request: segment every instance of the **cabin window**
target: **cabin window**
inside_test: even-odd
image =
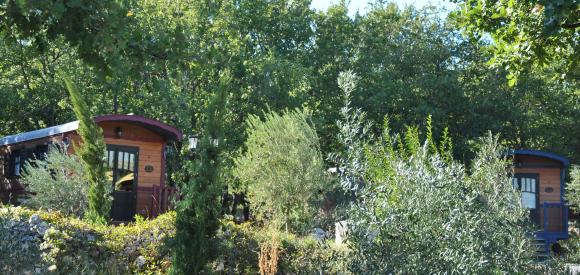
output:
[[[11,155],[11,161],[10,159],[11,164],[10,171],[10,176],[20,176],[21,169],[22,163],[22,158],[20,154],[20,151],[16,150],[18,151],[13,151]]]
[[[34,157],[37,159],[41,160],[45,160],[46,159],[49,147],[48,145],[37,145],[34,151]]]
[[[136,160],[137,152],[135,149],[120,147],[122,146],[115,146],[109,145],[107,151],[107,175],[109,180],[113,185],[114,191],[125,192],[131,192],[134,190],[136,179]]]
[[[521,176],[517,176],[512,179],[512,183],[513,187],[521,191],[521,201],[523,206],[529,209],[537,209],[537,203],[538,198],[537,193],[538,185],[536,177]]]

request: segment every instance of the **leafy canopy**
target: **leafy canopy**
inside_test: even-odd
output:
[[[578,63],[580,58],[578,29],[580,29],[580,1],[576,0],[469,0],[456,0],[455,2],[461,3],[460,8],[456,14],[459,24],[470,33],[480,37],[488,35],[493,39],[495,57],[491,60],[492,64],[504,67],[511,73],[507,76],[512,85],[516,83],[518,74],[531,66],[546,67],[553,63],[559,64],[561,68],[560,73],[573,79],[578,76]]]
[[[246,190],[250,203],[259,219],[267,221],[271,225],[278,228],[284,225],[286,229],[299,230],[304,229],[315,214],[312,204],[320,200],[323,192],[329,189],[329,181],[324,171],[324,165],[316,132],[308,121],[308,116],[304,111],[294,110],[279,114],[275,112],[265,113],[263,122],[258,116],[250,116],[247,121],[247,131],[246,152],[242,155],[235,159],[235,175],[247,185]]]

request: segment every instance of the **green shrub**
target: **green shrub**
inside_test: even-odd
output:
[[[568,263],[580,264],[580,228],[576,228],[572,230],[568,239],[560,242],[562,249],[562,253],[564,261]]]
[[[196,159],[185,161],[181,171],[181,179],[177,182],[183,198],[177,203],[176,212],[176,240],[173,247],[174,253],[171,274],[198,274],[206,272],[208,262],[216,257],[216,247],[209,242],[219,229],[219,198],[223,191],[220,176],[221,157],[220,155],[221,147],[213,143],[210,139],[216,139],[223,144],[223,117],[226,107],[226,98],[232,76],[227,71],[220,75],[220,84],[217,91],[213,96],[207,108],[205,124],[204,135],[199,146]],[[185,152],[186,156],[191,152]]]
[[[454,162],[448,163],[437,154],[429,154],[427,144],[405,159],[398,154],[383,155],[385,167],[389,174],[382,177],[365,177],[365,186],[359,193],[364,199],[353,205],[351,213],[352,234],[350,240],[356,252],[356,259],[352,267],[354,272],[376,271],[380,273],[403,273],[416,272],[421,273],[442,272],[480,274],[524,272],[529,268],[533,252],[531,236],[533,232],[526,209],[522,207],[517,193],[511,186],[508,171],[509,163],[501,158],[501,151],[496,140],[490,137],[482,141],[481,148],[469,172],[463,165]]]
[[[533,231],[527,210],[521,204],[518,193],[512,187],[508,169],[511,164],[501,157],[501,149],[496,138],[490,136],[481,140],[479,152],[470,169],[453,160],[451,143],[448,132],[444,132],[440,146],[435,145],[432,129],[427,129],[427,143],[420,142],[420,133],[418,127],[408,127],[405,135],[393,135],[388,132],[388,122],[380,139],[369,139],[359,133],[365,132],[364,113],[349,108],[349,99],[355,77],[347,73],[339,77],[346,104],[342,111],[343,119],[338,125],[340,130],[339,138],[343,145],[343,151],[336,154],[339,166],[341,186],[354,197],[348,211],[349,233],[348,242],[352,248],[350,270],[355,273],[374,274],[404,274],[451,273],[480,274],[523,273],[529,270],[533,254],[532,239]]]
[[[284,226],[293,230],[305,230],[315,213],[314,203],[319,202],[324,192],[328,190],[329,180],[324,171],[324,165],[322,156],[320,152],[318,137],[313,127],[309,124],[307,115],[303,112],[296,110],[284,112],[282,115],[272,112],[265,115],[265,121],[261,121],[258,116],[250,116],[247,122],[247,127],[248,138],[246,142],[246,153],[236,159],[235,175],[248,185],[246,191],[251,205],[258,219],[266,221],[276,228]]]
[[[27,186],[27,190],[36,194],[27,198],[23,203],[26,206],[37,209],[50,209],[59,211],[64,214],[81,218],[87,206],[87,197],[88,185],[83,164],[78,159],[76,156],[67,154],[66,150],[53,146],[49,151],[45,158],[40,158],[27,162],[24,167],[24,171],[22,181]]]
[[[278,274],[350,274],[347,270],[350,257],[350,249],[345,245],[336,244],[332,241],[326,240],[319,241],[310,236],[300,237],[293,234],[270,229],[258,228],[249,223],[239,224],[224,220],[215,241],[220,247],[220,256],[213,264],[214,272],[219,272],[227,274],[259,274],[259,255],[262,244],[269,242],[275,237],[279,242]]]
[[[36,211],[20,207],[5,207],[0,209],[0,274],[23,274],[29,272],[36,274],[45,274],[51,271],[57,274],[122,274],[145,273],[166,273],[170,265],[170,253],[168,243],[174,236],[174,227],[175,213],[171,212],[160,216],[154,220],[146,220],[138,219],[136,223],[119,226],[91,225],[79,219],[67,217],[57,212]]]
[[[567,184],[565,196],[572,210],[580,212],[580,166],[573,166],[570,170],[570,177],[571,181]]]

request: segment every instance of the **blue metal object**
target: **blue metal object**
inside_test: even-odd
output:
[[[543,208],[543,230],[536,233],[536,236],[541,238],[545,240],[546,244],[546,252],[549,252],[550,246],[560,240],[568,239],[568,207],[565,203],[559,202],[544,202],[542,206]],[[550,230],[550,225],[549,221],[550,211],[547,211],[552,208],[559,208],[562,219],[561,230]]]

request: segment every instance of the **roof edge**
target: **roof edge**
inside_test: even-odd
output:
[[[104,115],[94,117],[95,122],[118,121],[131,122],[140,124],[149,127],[168,139],[172,139],[180,141],[183,137],[181,131],[174,127],[156,120],[147,118],[139,115]],[[35,130],[2,137],[0,137],[0,146],[5,146],[57,135],[77,130],[79,125],[79,120]]]
[[[507,155],[525,155],[543,157],[558,161],[562,163],[564,167],[566,167],[570,166],[570,161],[566,158],[562,156],[552,153],[544,151],[536,150],[509,150]]]
[[[121,121],[126,122],[133,122],[141,124],[161,130],[165,136],[178,141],[182,139],[182,135],[181,131],[174,127],[164,123],[157,120],[147,118],[143,116],[137,115],[130,115],[114,114],[112,115],[104,115],[95,117],[95,122]]]

